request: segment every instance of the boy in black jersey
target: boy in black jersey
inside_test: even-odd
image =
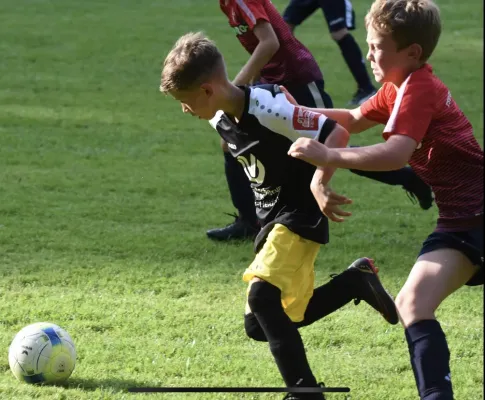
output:
[[[321,114],[307,111],[291,104],[276,85],[262,85],[255,87],[237,87],[228,80],[223,59],[214,43],[199,33],[190,33],[180,38],[165,60],[162,72],[160,90],[181,102],[183,112],[208,120],[226,142],[232,154],[243,166],[254,192],[257,212],[262,228],[255,242],[256,258],[244,273],[243,278],[249,284],[245,317],[245,326],[248,336],[258,341],[267,341],[287,387],[314,387],[318,385],[308,363],[298,328],[308,325],[338,309],[353,299],[365,301],[382,314],[389,323],[396,325],[398,318],[393,300],[381,285],[371,259],[360,258],[344,271],[319,288],[314,289],[314,262],[321,245],[328,243],[328,220],[322,213],[315,198],[332,195],[336,202],[328,204],[325,214],[337,219],[351,214],[340,209],[340,205],[347,204],[351,201],[330,191],[328,183],[334,171],[330,168],[317,169],[309,164],[288,156],[287,152],[293,142],[301,137],[315,138],[329,147],[346,147],[349,135],[346,130]],[[322,393],[303,394],[289,393],[286,399],[323,399]]]

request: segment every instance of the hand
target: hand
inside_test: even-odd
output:
[[[289,156],[305,161],[314,165],[318,167],[322,167],[327,165],[329,153],[329,149],[323,144],[315,140],[307,138],[298,138],[291,146],[288,152]]]
[[[343,222],[346,220],[341,217],[348,217],[353,215],[349,212],[342,210],[339,206],[348,204],[352,204],[352,200],[342,195],[336,193],[327,185],[312,182],[311,189],[322,213],[330,220],[336,222]]]
[[[288,101],[292,104],[296,106],[298,105],[298,104],[294,98],[284,86],[279,86],[280,90],[284,93]]]

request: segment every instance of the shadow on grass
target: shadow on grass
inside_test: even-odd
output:
[[[157,385],[151,385],[146,382],[141,382],[133,380],[127,379],[110,378],[104,379],[91,379],[75,378],[71,378],[65,383],[58,386],[68,389],[80,389],[85,391],[106,390],[114,392],[128,392],[128,388],[145,387],[152,387]]]

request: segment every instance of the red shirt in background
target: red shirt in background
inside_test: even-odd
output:
[[[324,79],[317,63],[308,49],[294,37],[283,18],[269,0],[220,0],[220,8],[228,17],[230,26],[234,28],[238,39],[247,51],[252,54],[259,42],[258,38],[253,34],[253,29],[258,20],[268,21],[272,25],[280,44],[280,48],[262,70],[260,78],[261,83],[280,84],[290,83],[305,84]]]

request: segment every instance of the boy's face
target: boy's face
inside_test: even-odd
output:
[[[200,87],[194,89],[177,91],[171,91],[170,93],[176,100],[180,101],[183,113],[189,113],[193,116],[197,116],[201,119],[208,120],[212,119],[217,111],[213,105],[213,91],[210,85],[205,84]]]
[[[376,81],[380,83],[390,82],[398,86],[405,80],[409,73],[419,65],[420,46],[416,45],[412,45],[398,51],[396,43],[390,34],[385,35],[378,32],[369,24],[367,35],[367,42],[369,48],[366,59],[370,61],[372,70]]]

